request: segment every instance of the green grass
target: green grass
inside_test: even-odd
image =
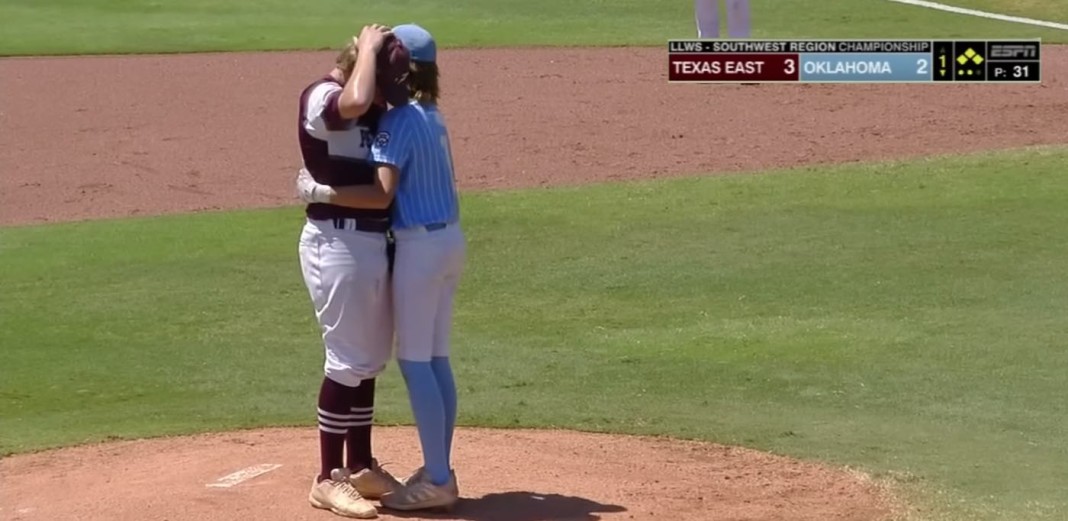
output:
[[[942,3],[990,12],[1062,23],[1068,23],[1068,4],[1062,0],[942,0]]]
[[[1066,429],[1068,376],[1068,236],[1062,230],[1068,219],[1068,149],[1058,148],[884,165],[544,190],[465,194],[464,202],[471,257],[459,297],[456,361],[464,425],[561,427],[706,439],[854,466],[894,482],[933,518],[998,520],[1063,519],[1068,515]],[[322,354],[295,257],[300,211],[285,209],[0,229],[0,454],[102,439],[269,425],[310,425]],[[381,383],[379,418],[387,422],[410,422],[405,394],[393,366]]]
[[[433,31],[444,46],[567,45],[663,45],[667,39],[693,36],[693,4],[688,0],[465,0],[398,0],[387,2],[336,0],[297,2],[278,0],[185,0],[177,3],[152,0],[7,0],[0,4],[0,20],[4,20],[4,31],[0,32],[0,55],[129,53],[335,48],[363,24],[375,21],[392,24],[416,20]],[[1068,31],[1057,31],[945,13],[878,0],[753,0],[754,28],[756,38],[793,38],[804,37],[935,38],[1042,37],[1049,41],[1068,42]],[[948,0],[955,5],[990,8],[1057,21],[1067,21],[1063,2],[1028,1],[1010,8],[1004,0]]]

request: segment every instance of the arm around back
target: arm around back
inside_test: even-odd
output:
[[[406,123],[406,106],[389,110],[382,118],[379,131],[371,146],[371,159],[376,165],[375,183],[371,185],[359,185],[334,188],[329,203],[347,207],[380,209],[387,208],[392,203],[403,167],[407,162],[411,147],[411,141],[408,135],[410,129]]]
[[[369,185],[356,185],[333,187],[317,183],[307,171],[303,168],[297,178],[297,192],[303,200],[310,203],[326,203],[355,208],[378,209],[388,208],[393,201],[402,172],[411,154],[412,141],[408,135],[410,130],[405,118],[406,106],[388,111],[383,117],[378,131],[371,148],[371,160],[376,166],[374,183]]]
[[[329,202],[336,205],[355,208],[376,209],[384,209],[389,207],[393,200],[395,194],[399,173],[396,168],[390,165],[381,165],[376,169],[375,183],[371,185],[355,185],[334,188],[334,193]]]

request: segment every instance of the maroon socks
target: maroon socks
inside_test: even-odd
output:
[[[319,481],[329,478],[332,469],[346,467],[354,472],[370,467],[373,457],[371,443],[371,431],[373,420],[375,385],[375,379],[364,380],[355,388],[342,385],[328,378],[323,378],[318,400],[318,422],[320,438],[320,457],[321,465]],[[348,449],[347,462],[345,455],[346,444]]]
[[[344,450],[350,414],[350,398],[353,388],[344,386],[324,376],[318,399],[318,422],[320,438],[320,452],[321,466],[319,481],[329,479],[332,469],[344,467]]]

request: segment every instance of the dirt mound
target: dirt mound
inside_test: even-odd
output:
[[[836,520],[874,521],[890,515],[889,503],[876,485],[860,474],[739,448],[662,439],[550,431],[464,429],[457,432],[455,463],[463,499],[452,514],[434,514],[425,519],[536,521],[609,519],[821,521]],[[316,429],[277,429],[99,444],[0,459],[4,485],[0,518],[14,520],[142,521],[147,520],[329,520],[337,517],[309,507],[306,497],[318,464]],[[404,475],[421,463],[415,430],[398,427],[376,429],[376,453],[396,475]],[[380,519],[403,517],[382,510]],[[424,519],[407,513],[406,519]]]
[[[665,49],[601,49],[449,50],[442,54],[444,100],[462,189],[548,185],[876,159],[1068,142],[1068,118],[1054,116],[1068,112],[1068,47],[1044,46],[1042,86],[970,85],[668,85]],[[0,225],[257,206],[294,204],[292,179],[300,161],[295,139],[297,96],[304,85],[331,68],[333,52],[18,59],[0,59],[4,93],[0,98],[0,165]]]

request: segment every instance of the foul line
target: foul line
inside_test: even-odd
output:
[[[924,0],[889,0],[889,1],[959,14],[968,15],[990,19],[1058,29],[1063,30],[1068,30],[1068,24],[1033,19],[999,14],[952,6]]]
[[[262,464],[245,468],[218,479],[216,482],[207,484],[206,487],[221,488],[228,488],[276,469],[283,465],[278,464]]]

